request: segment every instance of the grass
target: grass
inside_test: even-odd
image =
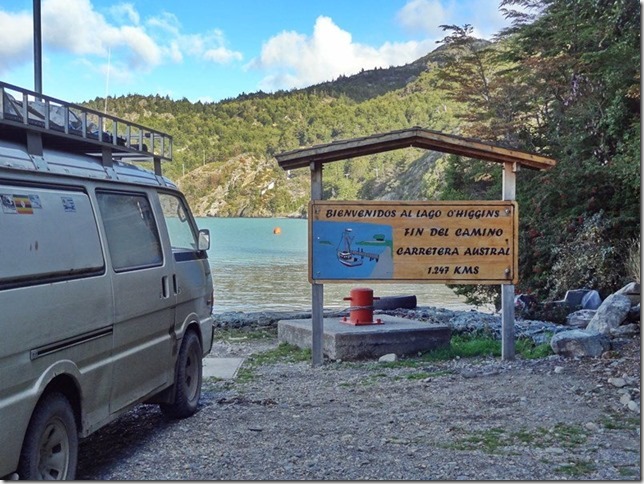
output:
[[[277,328],[264,328],[260,329],[248,328],[227,328],[225,329],[216,329],[214,333],[214,339],[217,341],[224,341],[233,343],[246,340],[247,341],[255,341],[259,340],[272,339],[277,337]]]
[[[311,360],[311,349],[302,349],[296,346],[285,343],[280,343],[276,348],[262,352],[256,353],[248,357],[244,362],[238,372],[237,377],[237,381],[248,381],[254,378],[254,373],[256,368],[265,365],[283,362],[305,362]]]
[[[449,346],[430,351],[419,357],[402,359],[395,362],[381,363],[381,366],[393,368],[404,367],[418,367],[428,362],[443,361],[458,358],[493,357],[502,357],[502,342],[486,335],[453,335]],[[527,338],[517,338],[515,346],[516,355],[526,359],[542,358],[554,353],[548,343],[537,345],[531,340]]]
[[[573,450],[583,444],[588,438],[587,432],[579,425],[572,425],[559,423],[550,429],[539,427],[530,429],[524,428],[514,432],[507,432],[500,428],[492,428],[473,433],[457,441],[452,447],[458,450],[473,450],[478,449],[488,453],[495,454],[499,448],[514,445],[519,445],[542,448],[556,446]]]

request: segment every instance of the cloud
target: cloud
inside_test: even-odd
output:
[[[411,0],[397,13],[397,20],[403,27],[412,32],[419,32],[436,38],[442,35],[442,31],[440,25],[449,23],[450,14],[449,9],[444,7],[441,1],[437,0]]]
[[[353,75],[363,69],[370,69],[408,63],[427,53],[428,43],[414,41],[399,43],[386,43],[378,48],[354,42],[350,33],[337,26],[330,17],[321,16],[316,19],[312,35],[308,36],[292,31],[281,32],[264,43],[259,57],[251,61],[246,68],[267,71],[266,75],[260,83],[260,89],[267,91],[302,87],[334,79],[341,75]]]
[[[407,31],[411,33],[420,33],[437,40],[444,37],[444,33],[440,26],[454,24],[460,26],[468,23],[474,27],[473,36],[488,39],[504,27],[508,26],[509,22],[505,19],[499,9],[499,0],[439,0],[409,0],[396,16],[397,22]]]
[[[24,63],[27,60],[31,61],[33,50],[32,34],[33,30],[33,21],[31,12],[20,12],[15,14],[11,14],[0,11],[0,51],[0,74],[7,72],[13,68]]]
[[[123,71],[119,78],[126,79],[128,70],[133,73],[148,72],[165,63],[181,63],[188,57],[193,57],[203,62],[214,63],[228,63],[242,60],[242,54],[227,47],[223,33],[217,30],[204,34],[185,34],[176,16],[165,11],[143,20],[132,3],[121,3],[107,9],[104,14],[96,10],[91,0],[42,0],[42,26],[43,46],[45,51],[70,53],[81,57],[87,65],[94,65],[95,69],[103,70],[107,68],[106,59],[110,58],[112,72]],[[0,9],[0,72],[6,72],[19,65],[31,61],[33,21],[31,12],[10,13]]]

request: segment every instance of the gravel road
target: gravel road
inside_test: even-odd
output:
[[[206,380],[199,412],[192,417],[181,421],[166,420],[155,406],[141,405],[81,443],[78,480],[350,480],[373,479],[396,480],[561,480],[641,480],[640,411],[628,408],[628,400],[639,403],[640,375],[640,343],[638,338],[618,352],[611,352],[600,358],[577,360],[553,356],[537,360],[502,361],[494,358],[464,359],[410,366],[372,362],[330,362],[312,369],[310,362],[279,361],[256,366],[230,381]],[[277,339],[217,343],[212,356],[248,356],[277,346]]]

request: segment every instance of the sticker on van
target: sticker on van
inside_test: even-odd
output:
[[[33,214],[33,210],[30,199],[28,195],[13,195],[14,205],[15,203],[16,209],[18,214]]]
[[[15,203],[13,199],[13,195],[5,194],[0,194],[1,201],[3,213],[12,214],[18,213],[17,212]]]
[[[61,198],[65,212],[76,212],[76,209],[74,199],[70,197],[61,197]]]

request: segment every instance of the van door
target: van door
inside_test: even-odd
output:
[[[110,410],[114,412],[163,387],[170,382],[173,374],[172,337],[175,298],[171,286],[173,264],[169,254],[164,254],[157,225],[147,194],[119,191],[97,190],[96,195],[106,238],[113,272],[114,315],[114,360]]]
[[[196,225],[184,200],[175,194],[171,193],[161,192],[159,197],[172,249],[175,264],[174,289],[177,293],[176,324],[177,333],[181,332],[187,323],[194,321],[200,323],[201,331],[202,346],[204,354],[210,351],[212,332],[212,315],[213,289],[210,266],[207,259],[207,254],[205,250],[199,250],[198,243],[198,233]]]

